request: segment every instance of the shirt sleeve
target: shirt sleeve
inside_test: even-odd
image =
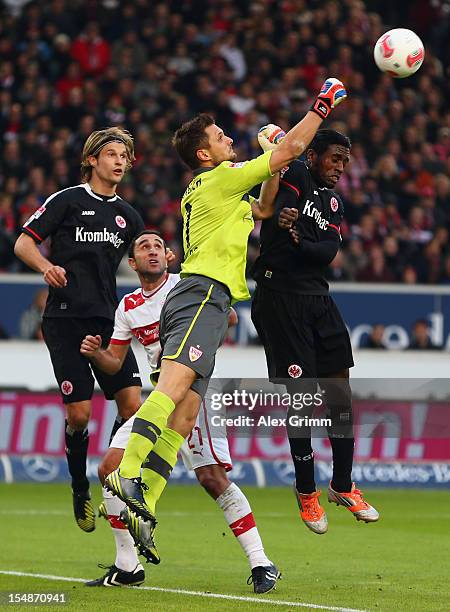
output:
[[[70,201],[66,193],[58,193],[49,197],[40,208],[35,211],[23,226],[21,231],[32,237],[36,242],[40,243],[55,232],[62,222],[67,212]]]
[[[329,265],[335,257],[339,249],[339,239],[337,235],[332,233],[327,232],[324,238],[318,242],[313,242],[303,238],[300,238],[300,242],[298,248],[299,252],[304,259],[308,260],[321,265]]]
[[[294,160],[285,171],[285,169],[281,170],[280,185],[280,190],[289,191],[293,193],[296,199],[301,199],[303,196],[303,192],[307,189],[310,176],[305,164],[299,160]]]
[[[131,330],[126,318],[124,310],[124,299],[122,299],[118,306],[116,310],[115,317],[114,328],[110,343],[118,345],[130,344],[132,336]]]
[[[249,161],[233,163],[231,162],[224,162],[220,165],[221,179],[220,189],[227,194],[235,194],[244,193],[250,190],[254,186],[259,184],[273,176],[270,167],[270,158],[273,151],[268,151],[254,159]]]

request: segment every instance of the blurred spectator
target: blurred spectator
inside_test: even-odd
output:
[[[428,325],[426,319],[418,319],[414,324],[412,332],[410,344],[408,348],[412,350],[436,350],[441,349],[441,347],[433,344],[429,336]]]
[[[348,101],[336,109],[329,126],[348,134],[352,141],[351,161],[338,186],[344,202],[343,251],[328,270],[331,281],[364,280],[368,282],[449,283],[450,177],[450,76],[448,42],[450,11],[444,12],[444,3],[414,2],[408,10],[408,27],[419,30],[427,50],[427,59],[413,79],[393,80],[376,69],[372,52],[374,41],[394,24],[405,22],[405,3],[388,3],[383,0],[330,2],[295,0],[283,3],[264,1],[250,3],[212,0],[152,2],[148,0],[88,2],[7,0],[0,14],[0,270],[12,271],[25,269],[13,257],[12,245],[22,223],[52,193],[78,180],[79,152],[89,132],[111,123],[124,125],[135,137],[137,163],[123,188],[149,226],[163,229],[181,260],[182,249],[179,201],[186,184],[186,170],[174,154],[170,141],[174,129],[198,112],[211,112],[232,139],[241,160],[260,154],[255,135],[262,124],[274,122],[287,129],[307,111],[313,95],[329,73],[342,78],[350,90]],[[258,238],[252,237],[248,250],[250,263],[257,256]]]
[[[378,246],[373,246],[370,251],[369,258],[369,262],[366,267],[357,274],[357,280],[362,282],[385,283],[393,282],[395,279],[394,275],[391,270],[387,267],[385,257],[382,249]]]
[[[32,304],[23,313],[20,319],[19,328],[20,338],[28,340],[43,340],[42,330],[41,327],[43,314],[48,295],[48,288],[42,288],[35,293]]]
[[[385,349],[387,348],[383,341],[383,339],[385,328],[383,324],[374,324],[372,329],[365,343],[360,348],[381,349]]]

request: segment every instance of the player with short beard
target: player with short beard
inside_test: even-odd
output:
[[[218,505],[247,558],[252,574],[251,578],[255,593],[265,593],[275,588],[279,573],[266,555],[249,502],[238,486],[230,481],[227,474],[233,468],[225,432],[212,427],[211,394],[223,389],[215,371],[203,402],[195,427],[181,448],[181,454],[186,468],[194,470],[199,482]],[[99,368],[112,375],[120,369],[132,337],[136,337],[145,349],[151,371],[156,368],[160,351],[159,332],[160,312],[168,293],[180,280],[179,274],[168,274],[164,241],[159,234],[151,230],[144,230],[133,240],[129,250],[129,265],[139,276],[140,288],[122,298],[116,312],[114,331],[107,349],[101,349],[102,337],[89,335],[83,341],[79,350]],[[101,507],[101,514],[109,519],[114,535],[116,546],[116,560],[103,577],[87,582],[87,586],[139,585],[144,581],[144,571],[138,560],[131,534],[136,540],[139,549],[153,564],[160,561],[148,524],[141,520],[128,524],[129,515],[123,502],[103,487],[104,503]],[[177,440],[181,438],[179,424],[183,425],[182,406],[178,406],[169,418],[167,426],[143,465],[144,480],[159,492],[154,499],[153,512],[171,474],[173,453],[176,459]],[[136,417],[131,417],[116,433],[99,467],[100,482],[119,465]],[[237,317],[232,308],[228,325],[236,325]]]
[[[358,520],[373,522],[379,520],[378,512],[367,503],[351,479],[354,445],[349,369],[354,365],[349,335],[335,302],[330,295],[325,273],[338,251],[341,242],[340,227],[343,217],[343,206],[340,196],[333,191],[350,158],[350,139],[335,130],[319,130],[306,151],[306,161],[296,160],[283,170],[276,202],[276,212],[272,218],[263,222],[260,235],[261,253],[254,266],[253,275],[257,284],[252,306],[252,320],[264,345],[270,380],[285,383],[290,390],[302,389],[314,393],[319,382],[332,423],[328,430],[333,456],[333,476],[328,489],[328,500],[349,509]],[[311,428],[305,426],[301,428],[287,428],[296,477],[294,489],[302,519],[308,528],[319,534],[326,533],[328,526],[326,514],[320,505],[314,477],[314,455],[311,443]]]
[[[67,413],[65,429],[66,454],[72,481],[74,516],[81,530],[88,532],[95,530],[95,513],[90,499],[89,482],[86,476],[86,464],[89,440],[87,427],[91,412],[91,402],[94,386],[94,374],[107,399],[116,399],[118,409],[118,419],[113,429],[112,435],[123,420],[127,419],[139,408],[141,385],[138,366],[130,348],[122,368],[115,376],[109,376],[94,367],[79,352],[80,343],[87,333],[99,333],[107,344],[113,329],[114,313],[117,305],[116,286],[116,271],[134,236],[144,228],[138,213],[116,194],[117,187],[134,161],[133,137],[126,131],[115,126],[91,133],[83,148],[81,171],[81,184],[64,189],[50,196],[25,224],[15,246],[15,254],[30,267],[41,274],[49,287],[49,294],[43,318],[42,330]],[[51,242],[49,258],[43,257],[37,245],[50,236]]]

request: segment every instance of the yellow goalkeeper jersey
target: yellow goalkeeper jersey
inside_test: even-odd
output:
[[[227,161],[214,168],[200,168],[194,172],[194,177],[184,193],[181,203],[181,210],[184,222],[183,239],[185,259],[182,265],[181,276],[196,274],[207,276],[222,283],[228,287],[233,303],[250,298],[245,278],[245,273],[248,237],[254,226],[251,205],[253,198],[247,193],[251,188],[272,176],[269,162],[272,151],[268,151],[251,161],[234,163]]]

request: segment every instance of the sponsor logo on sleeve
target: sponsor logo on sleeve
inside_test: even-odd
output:
[[[43,205],[35,211],[26,222],[25,221],[24,227],[28,226],[31,222],[38,219],[46,210],[46,207],[47,206]]]

